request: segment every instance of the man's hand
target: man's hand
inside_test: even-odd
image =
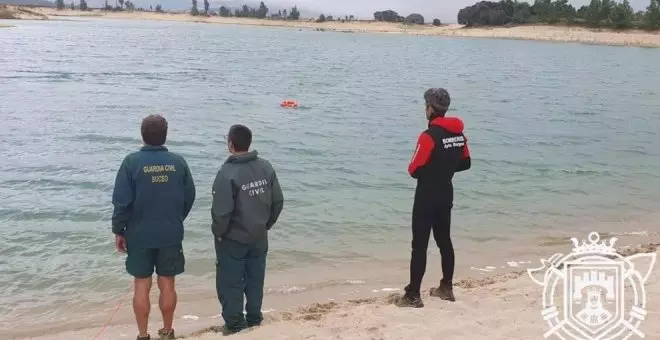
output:
[[[117,251],[121,253],[126,253],[127,251],[126,246],[126,242],[124,237],[119,235],[116,235],[116,238],[115,243]]]

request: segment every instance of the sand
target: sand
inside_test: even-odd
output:
[[[282,27],[351,33],[382,33],[433,36],[510,39],[581,43],[594,44],[651,47],[660,47],[660,33],[654,33],[634,30],[623,32],[617,32],[609,30],[597,30],[578,27],[537,25],[510,27],[478,28],[465,28],[461,25],[454,24],[437,27],[429,25],[408,25],[391,23],[364,21],[315,23],[313,19],[307,19],[296,21],[262,20],[247,18],[233,18],[193,16],[186,14],[143,12],[105,12],[97,10],[84,12],[67,10],[58,11],[52,8],[31,8],[30,10],[51,18],[65,16],[88,17],[99,17],[121,19],[171,21],[260,26]]]
[[[542,288],[534,283],[525,270],[481,279],[469,279],[457,282],[455,290],[458,301],[453,303],[424,295],[425,309],[409,309],[396,307],[392,303],[399,294],[395,294],[385,297],[354,300],[339,304],[334,302],[313,305],[300,309],[296,312],[270,316],[267,324],[259,328],[234,335],[236,339],[379,339],[426,339],[430,340],[445,339],[540,339],[549,328],[542,318]],[[647,320],[639,327],[648,339],[660,339],[660,272],[656,270],[648,279],[647,290]],[[653,251],[658,245],[621,249],[622,255]],[[217,339],[217,334],[208,333],[190,337],[195,340]]]
[[[257,329],[236,335],[236,339],[378,339],[426,339],[430,340],[445,339],[487,339],[492,340],[503,339],[542,339],[542,334],[548,330],[547,325],[542,319],[540,287],[534,285],[525,273],[517,273],[508,276],[496,278],[493,284],[486,284],[473,289],[456,288],[458,301],[454,303],[447,302],[425,296],[425,309],[401,309],[389,303],[390,298],[349,302],[341,305],[330,303],[312,306],[292,317],[284,315],[281,321],[268,324]],[[660,332],[658,324],[658,312],[649,314],[647,321],[640,327],[649,339],[658,339]],[[656,276],[651,278],[654,282],[647,287],[651,299],[649,307],[650,311],[660,311],[659,294],[660,286]],[[201,340],[217,339],[217,334],[207,333],[190,339]]]
[[[539,261],[506,273],[463,279],[455,283],[456,302],[448,302],[423,294],[425,307],[420,309],[398,308],[393,303],[401,293],[385,289],[358,297],[350,297],[343,300],[319,299],[314,303],[311,299],[301,307],[293,307],[277,311],[265,310],[265,320],[262,326],[233,335],[234,339],[273,339],[357,339],[374,340],[397,339],[462,339],[488,339],[493,340],[542,339],[545,332],[549,329],[542,317],[542,287],[534,283],[525,269],[540,267]],[[175,326],[179,335],[191,340],[205,340],[218,339],[221,335],[215,332],[223,322],[219,315],[210,316],[192,312],[198,308],[183,304],[177,311]],[[648,314],[640,329],[648,339],[660,339],[660,266],[655,265],[646,283],[647,307]],[[135,335],[135,326],[130,324],[112,326],[102,330],[98,327],[56,334],[51,334],[33,339],[65,340],[79,338],[100,340],[121,339],[132,339]],[[656,253],[659,242],[617,249],[624,256],[643,253]],[[160,324],[158,310],[153,307],[150,328],[153,335]],[[131,316],[130,306],[126,304],[119,311],[118,315]],[[636,262],[637,268],[642,271],[643,263]],[[433,284],[425,279],[424,288]],[[564,240],[564,254],[568,250]]]
[[[31,20],[46,20],[50,18],[47,15],[35,10],[31,8],[22,7],[18,6],[14,6],[0,5],[0,19],[8,19]],[[1,28],[4,24],[0,24]],[[7,25],[3,27],[9,26]]]

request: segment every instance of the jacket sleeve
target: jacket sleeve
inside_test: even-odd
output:
[[[234,209],[234,195],[231,180],[220,170],[217,175],[213,185],[212,192],[213,197],[211,214],[212,216],[212,233],[216,238],[220,238],[226,235],[229,230],[231,222],[231,215]]]
[[[126,157],[123,161],[116,175],[112,198],[112,203],[114,207],[112,218],[112,232],[117,235],[123,235],[131,216],[134,199],[134,187],[128,157]]]
[[[408,167],[408,171],[410,175],[414,178],[419,178],[424,176],[426,172],[427,168],[426,166],[429,160],[433,150],[435,146],[432,138],[427,132],[423,132],[419,137],[415,151],[411,160]]]
[[[276,174],[273,170],[273,174],[271,180],[271,188],[272,192],[270,217],[267,223],[267,228],[269,231],[277,221],[283,208],[283,204],[284,200],[282,191]]]
[[[189,214],[194,204],[196,196],[196,190],[192,174],[187,163],[184,160],[184,168],[185,172],[184,183],[184,214],[183,216],[185,220]]]
[[[464,136],[465,143],[463,149],[459,165],[456,171],[457,172],[463,171],[467,170],[471,168],[471,157],[468,145],[467,137]]]

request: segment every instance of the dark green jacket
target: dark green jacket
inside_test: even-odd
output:
[[[271,164],[265,159],[258,157],[257,150],[241,155],[229,157],[218,172],[213,185],[212,222],[212,231],[215,237],[219,239],[226,238],[244,244],[252,244],[267,237],[267,233],[276,222],[283,208],[283,194],[275,172]]]
[[[112,218],[112,229],[113,233],[126,236],[127,243],[132,247],[147,248],[160,248],[179,244],[183,241],[184,231],[183,223],[192,208],[196,193],[193,178],[189,168],[184,158],[174,153],[169,152],[166,147],[146,146],[139,151],[132,153],[125,157],[117,173],[112,199],[114,210]]]

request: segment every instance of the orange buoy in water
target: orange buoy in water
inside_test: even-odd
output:
[[[297,108],[298,106],[298,102],[294,100],[292,100],[288,99],[290,100],[285,100],[280,103],[281,107],[288,108]]]

